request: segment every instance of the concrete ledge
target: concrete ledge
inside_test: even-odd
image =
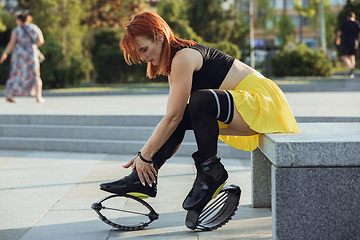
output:
[[[260,138],[259,146],[262,151],[271,161],[277,167],[297,167],[324,166],[328,167],[335,166],[360,166],[359,155],[360,157],[360,123],[304,123],[299,125],[301,131],[297,133],[283,134],[266,134]]]
[[[277,168],[272,165],[273,201],[272,215],[273,227],[273,239],[308,239],[341,240],[347,239],[351,240],[360,239],[360,210],[359,206],[360,192],[360,167],[342,168],[337,167],[333,168]]]
[[[258,148],[251,152],[252,166],[252,204],[254,208],[271,208],[271,180],[270,182],[271,176],[271,163],[265,155],[261,152],[262,151]]]
[[[252,153],[253,193],[253,207],[272,207],[272,231],[274,240],[283,239],[359,239],[360,215],[359,201],[360,197],[360,123],[304,123],[299,125],[301,132],[290,134],[267,134],[260,136],[259,148]],[[271,165],[271,176],[269,172],[269,165]],[[271,181],[271,192],[269,187]]]

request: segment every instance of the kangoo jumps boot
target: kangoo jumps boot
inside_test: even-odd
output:
[[[123,178],[113,182],[105,183],[100,184],[100,189],[111,193],[120,194],[125,194],[132,195],[138,197],[142,199],[145,199],[149,197],[155,197],[157,193],[157,177],[156,179],[156,183],[152,183],[152,186],[150,186],[146,183],[145,187],[141,183],[136,170],[134,170],[130,175],[126,176]]]
[[[192,188],[185,199],[183,203],[183,208],[186,210],[200,209],[204,208],[209,201],[217,196],[219,192],[226,182],[228,176],[227,172],[224,167],[220,162],[220,158],[214,156],[204,161],[196,156],[198,152],[195,152],[192,156],[195,162],[195,165],[197,169],[197,175]],[[203,162],[200,165],[199,162]]]

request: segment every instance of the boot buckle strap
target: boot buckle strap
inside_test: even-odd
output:
[[[209,187],[205,184],[202,184],[201,189],[206,190],[208,190]]]
[[[200,189],[204,190],[208,190],[209,186],[208,188],[208,185],[207,185],[202,182],[194,182],[194,184],[192,185],[199,187],[200,187]]]

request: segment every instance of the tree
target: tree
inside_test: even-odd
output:
[[[186,12],[187,10],[186,5],[184,0],[162,0],[157,6],[157,13],[167,22],[170,27],[178,37],[185,39],[189,39],[194,40],[198,42],[203,42],[203,39],[198,35],[195,32],[189,24],[189,20],[187,18]]]
[[[275,16],[274,10],[270,3],[270,1],[266,0],[257,0],[257,4],[256,5],[258,10],[257,27],[257,28],[261,28],[266,29],[267,27],[267,22],[273,20]]]
[[[283,9],[282,14],[280,18],[278,23],[278,27],[279,31],[278,32],[277,37],[283,40],[283,45],[286,45],[290,40],[294,38],[294,27],[291,22],[291,19],[286,15],[286,11],[287,10]]]
[[[206,42],[215,42],[226,41],[230,38],[233,28],[231,21],[235,20],[233,15],[231,15],[231,11],[224,11],[222,4],[225,0],[187,0],[188,9],[187,14],[190,25],[196,33],[202,37]]]
[[[0,0],[0,50],[0,54],[2,53],[10,39],[12,30],[16,25],[13,17],[8,15],[2,8],[2,4]],[[0,66],[0,84],[5,84],[6,81],[8,77],[10,66],[10,57],[8,57],[6,61],[2,64]]]
[[[359,19],[360,15],[360,3],[357,1],[347,0],[347,1],[343,8],[339,13],[337,17],[337,27],[339,27],[342,21],[345,20],[348,13],[349,12],[351,11],[355,13],[357,19]]]
[[[233,31],[232,31],[230,36],[229,41],[235,44],[240,48],[238,49],[245,49],[246,47],[246,40],[248,39],[249,35],[249,27],[245,20],[244,15],[240,13],[239,13],[233,25]]]
[[[111,27],[123,27],[123,24],[130,20],[134,14],[141,12],[143,10],[145,2],[144,0],[92,0],[91,2],[88,0],[82,0],[83,4],[85,4],[85,12],[88,12],[86,18],[82,20],[82,24],[85,24],[96,28]]]
[[[319,23],[318,25],[319,19],[319,8],[320,0],[309,0],[309,5],[304,7],[301,0],[294,0],[294,9],[301,15],[309,18],[311,28],[316,32],[317,32],[319,28]],[[324,9],[326,33],[326,42],[328,47],[330,46],[334,46],[334,42],[335,36],[333,35],[335,24],[334,26],[335,15],[331,13],[331,8],[329,2],[329,0],[324,0]]]
[[[5,23],[4,25],[2,18],[3,14],[3,4],[4,3],[0,2],[0,32],[4,32],[6,29]]]
[[[43,32],[45,37],[45,42],[47,36],[52,36],[57,43],[59,43],[62,48],[62,53],[64,57],[63,65],[68,65],[72,56],[82,56],[82,41],[84,36],[87,31],[87,26],[80,25],[80,21],[84,16],[83,5],[81,0],[62,0],[58,1],[54,0],[28,0],[27,3],[31,13],[33,14],[33,20],[40,28]]]
[[[231,42],[224,40],[209,42],[204,41],[204,39],[195,32],[191,26],[189,26],[189,21],[186,14],[187,10],[186,5],[184,0],[162,0],[158,5],[157,10],[158,14],[167,22],[176,35],[182,38],[194,40],[201,44],[216,48],[234,57],[239,59],[240,57],[239,49],[237,45]],[[234,40],[242,39],[243,36],[236,35],[242,28],[235,24],[234,25],[234,30],[230,33],[230,37],[234,36]]]

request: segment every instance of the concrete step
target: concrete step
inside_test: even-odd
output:
[[[154,130],[154,127],[136,126],[88,126],[66,125],[45,125],[23,124],[0,124],[0,136],[5,137],[16,137],[39,138],[57,138],[80,139],[93,139],[116,140],[131,140],[144,141],[148,140]],[[189,131],[185,134],[184,142],[195,142],[195,138],[193,132]]]
[[[0,149],[7,149],[37,150],[52,151],[64,151],[102,153],[133,154],[137,152],[145,143],[151,135],[157,123],[161,120],[162,116],[116,116],[48,115],[0,115]],[[233,148],[219,141],[218,155],[222,157],[231,158],[249,158],[251,153],[241,151]],[[176,155],[183,156],[190,156],[196,149],[196,144],[193,132],[189,130],[185,136],[182,146]]]
[[[155,127],[159,122],[162,118],[162,116],[130,116],[124,115],[120,116],[118,115],[114,116],[110,115],[0,115],[0,124],[22,124],[45,125],[72,125],[95,126],[151,126]]]
[[[52,151],[84,152],[97,153],[129,154],[135,154],[144,145],[146,141],[125,140],[83,139],[38,138],[22,137],[0,137],[0,149],[19,150],[29,150]],[[235,149],[223,143],[218,145],[218,156],[224,158],[250,159],[250,152],[247,152]],[[184,142],[181,146],[176,155],[179,156],[185,156],[190,157],[192,153],[196,151],[197,147],[195,142]]]
[[[139,116],[117,115],[0,115],[0,124],[22,124],[45,125],[71,125],[94,126],[150,126],[155,127],[159,122],[162,118],[162,116]],[[360,117],[301,117],[297,116],[296,119],[299,122],[360,122]]]
[[[155,127],[148,127],[140,126],[136,127],[132,126],[91,126],[69,125],[45,125],[23,124],[0,124],[0,136],[7,137],[19,137],[52,138],[85,139],[96,139],[119,140],[147,140],[151,135]]]

